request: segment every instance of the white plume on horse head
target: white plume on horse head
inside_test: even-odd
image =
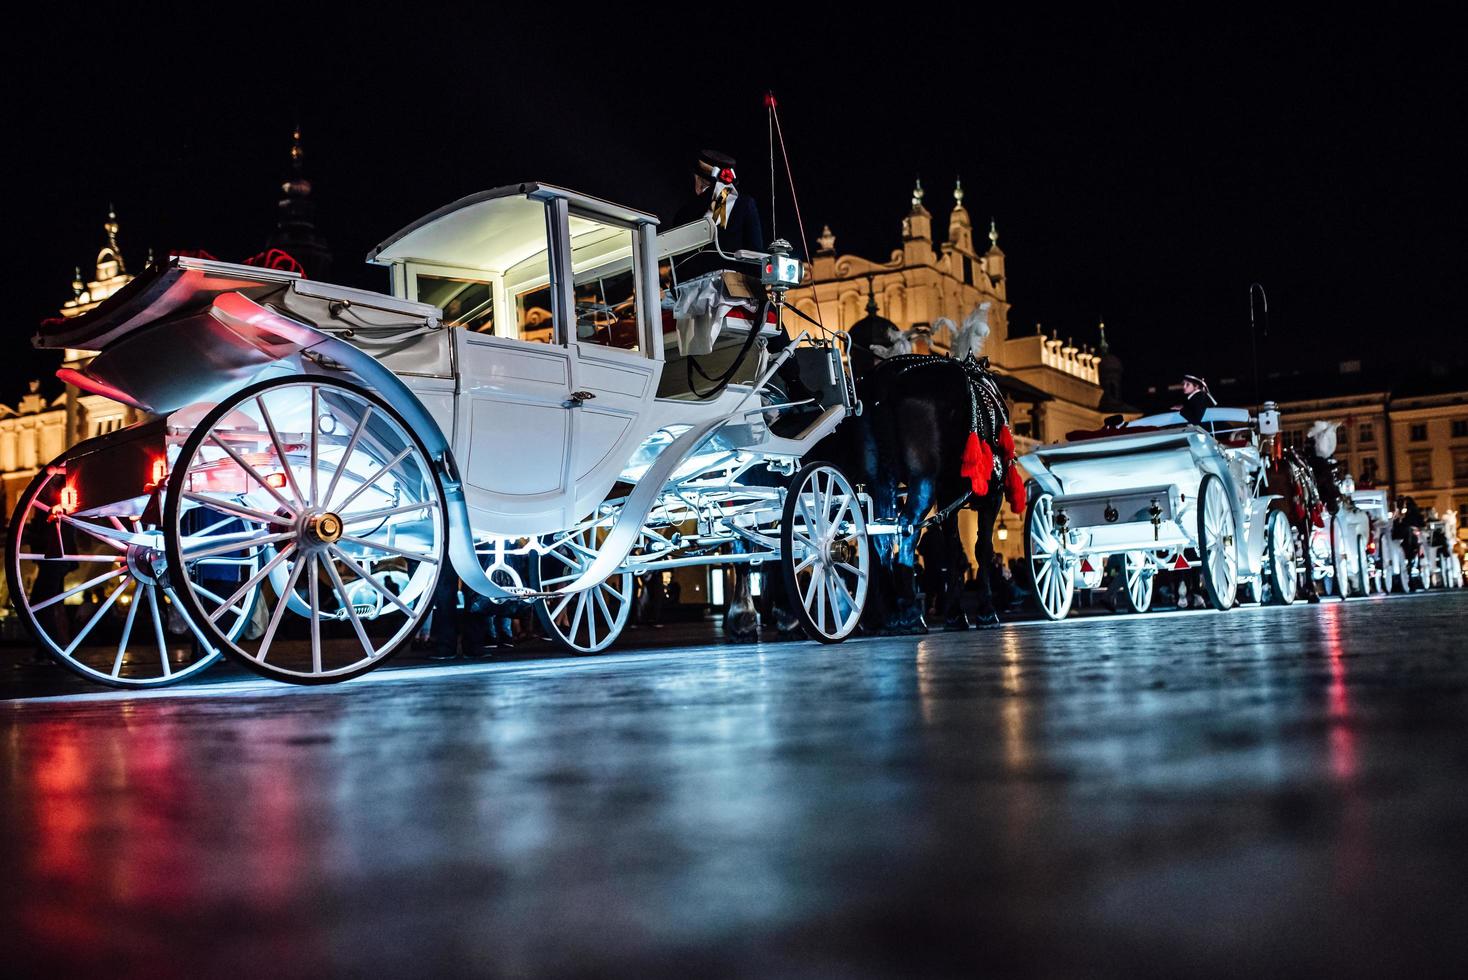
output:
[[[991,331],[987,316],[993,304],[985,300],[978,305],[965,318],[952,346],[953,355],[961,359],[971,354],[976,357],[981,355],[986,341]]]
[[[890,327],[887,331],[888,346],[872,344],[870,349],[873,354],[884,359],[912,353],[914,348],[911,338],[912,331],[903,332],[894,327]]]
[[[1316,455],[1323,459],[1327,459],[1333,456],[1337,446],[1336,430],[1341,426],[1341,421],[1316,420],[1307,432],[1306,437],[1314,446]]]

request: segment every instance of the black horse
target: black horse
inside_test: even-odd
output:
[[[886,632],[925,632],[927,628],[916,586],[916,547],[921,530],[932,524],[941,529],[948,579],[941,611],[946,629],[966,629],[971,625],[960,603],[964,586],[962,545],[957,526],[959,509],[970,506],[977,511],[978,623],[983,626],[998,624],[987,574],[994,553],[992,531],[1006,493],[1015,511],[1023,513],[1025,489],[1019,470],[1013,465],[1014,447],[1005,403],[986,359],[958,359],[936,355],[901,355],[877,362],[856,384],[863,411],[817,448],[813,457],[834,461],[870,493],[877,521],[894,521],[899,529],[894,547],[886,536],[872,539],[885,581],[869,591],[868,620]]]

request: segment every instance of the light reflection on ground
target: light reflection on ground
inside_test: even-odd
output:
[[[1458,638],[1468,595],[1431,595],[1418,599],[1090,620],[912,639],[628,653],[593,659],[394,670],[325,690],[247,681],[144,695],[108,693],[0,704],[2,903],[25,969],[295,974],[300,973],[963,973],[1360,973],[1468,954],[1462,853],[1468,670]]]

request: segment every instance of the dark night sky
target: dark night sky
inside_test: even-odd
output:
[[[722,18],[728,53],[709,55],[711,24],[691,6],[666,14],[623,11],[594,26],[563,11],[540,24],[429,14],[425,5],[330,17],[235,7],[234,23],[212,23],[199,5],[100,25],[63,9],[29,38],[30,57],[6,62],[11,155],[24,171],[6,191],[12,291],[0,400],[13,401],[27,378],[51,373],[55,358],[28,349],[34,324],[68,296],[71,267],[92,262],[108,201],[117,203],[128,262],[139,268],[148,246],[202,248],[229,260],[256,253],[270,229],[293,118],[300,114],[322,230],[338,256],[333,280],[382,287],[382,273],[360,263],[370,246],[410,220],[465,193],[525,178],[546,179],[668,215],[686,190],[690,153],[707,144],[740,156],[745,186],[769,210],[763,89],[777,90],[804,215],[812,237],[829,221],[843,250],[882,259],[895,245],[914,175],[922,175],[938,229],[944,228],[953,176],[962,175],[976,225],[996,217],[1008,259],[1014,326],[1041,322],[1089,343],[1103,314],[1133,395],[1186,369],[1217,377],[1247,370],[1249,282],[1267,286],[1272,316],[1266,355],[1273,364],[1306,367],[1350,356],[1409,358],[1446,345],[1461,348],[1465,149],[1465,55],[1446,24],[1258,19],[1170,24],[1069,20],[1029,26],[926,8],[915,19],[838,16],[835,23],[764,24],[754,4]],[[795,232],[789,201],[780,203],[780,231]],[[69,32],[82,38],[64,54],[56,40]]]

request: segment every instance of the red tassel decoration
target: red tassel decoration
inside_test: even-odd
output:
[[[1010,464],[1006,476],[1006,495],[1011,510],[1017,515],[1023,515],[1027,504],[1027,495],[1025,483],[1019,467]]]
[[[1015,447],[1013,437],[1009,426],[1006,425],[1001,428],[999,435],[999,444],[1003,458],[1006,463],[1012,461],[1015,455]]]
[[[976,432],[970,432],[966,444],[961,467],[961,475],[970,479],[973,491],[977,496],[984,496],[988,492],[993,463],[993,453],[988,444],[979,439]]]

